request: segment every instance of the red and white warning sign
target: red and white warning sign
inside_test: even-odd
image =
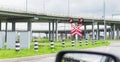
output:
[[[71,36],[74,36],[76,34],[80,36],[82,36],[82,30],[80,29],[82,26],[83,21],[84,23],[84,19],[83,18],[79,18],[78,20],[78,24],[80,25],[76,26],[71,23],[76,22],[77,21],[75,21],[71,18],[67,21],[70,21],[68,22],[72,24],[71,25],[72,29],[71,32]]]
[[[78,34],[80,36],[82,36],[82,30],[80,29],[82,26],[82,24],[80,24],[77,26],[71,24],[72,29],[71,32],[71,36],[75,36],[73,35]]]

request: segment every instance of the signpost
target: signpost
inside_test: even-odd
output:
[[[83,18],[78,19],[78,21],[73,21],[73,19],[71,17],[69,20],[69,24],[70,22],[71,24],[72,29],[71,32],[71,37],[73,37],[74,35],[76,38],[76,42],[78,38],[78,36],[82,37],[82,30],[80,29],[82,26],[82,22],[84,21]],[[72,23],[75,22],[76,22],[76,25],[73,25]],[[72,38],[72,42],[73,44],[73,40]],[[75,35],[76,35],[76,36],[75,36]]]
[[[79,28],[82,27],[82,24],[80,24],[77,26],[72,25],[70,26],[74,29],[71,30],[71,36],[75,36],[73,35],[78,34],[80,36],[82,36],[81,32],[82,34],[82,30]]]

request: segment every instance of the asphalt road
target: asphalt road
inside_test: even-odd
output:
[[[51,55],[46,55],[36,56],[28,57],[18,58],[10,59],[0,60],[0,62],[55,62],[55,58],[56,54],[49,54]],[[120,42],[113,42],[108,46],[98,47],[96,48],[84,49],[88,51],[93,51],[104,52],[111,53],[119,56],[120,58]]]
[[[120,42],[114,42],[110,44],[109,47],[109,51],[108,52],[118,56],[120,57]]]
[[[87,50],[92,51],[105,52],[113,54],[118,56],[119,58],[120,56],[120,42],[113,42],[108,46],[107,46],[96,48],[87,49]]]
[[[18,61],[21,62],[55,62],[55,56],[50,56],[52,57],[48,57],[37,59],[30,60],[22,61]]]

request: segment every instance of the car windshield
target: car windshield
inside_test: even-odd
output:
[[[0,0],[0,62],[9,62],[7,61],[16,62],[54,62],[56,57],[56,55],[59,51],[66,50],[75,50],[105,52],[112,54],[116,54],[115,55],[120,57],[120,41],[119,43],[120,37],[120,7],[119,0]]]

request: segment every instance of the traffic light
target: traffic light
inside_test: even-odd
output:
[[[73,23],[73,19],[71,17],[68,21],[69,23]]]
[[[78,22],[79,24],[85,21],[84,20],[83,18],[79,18],[78,20],[80,21]]]

